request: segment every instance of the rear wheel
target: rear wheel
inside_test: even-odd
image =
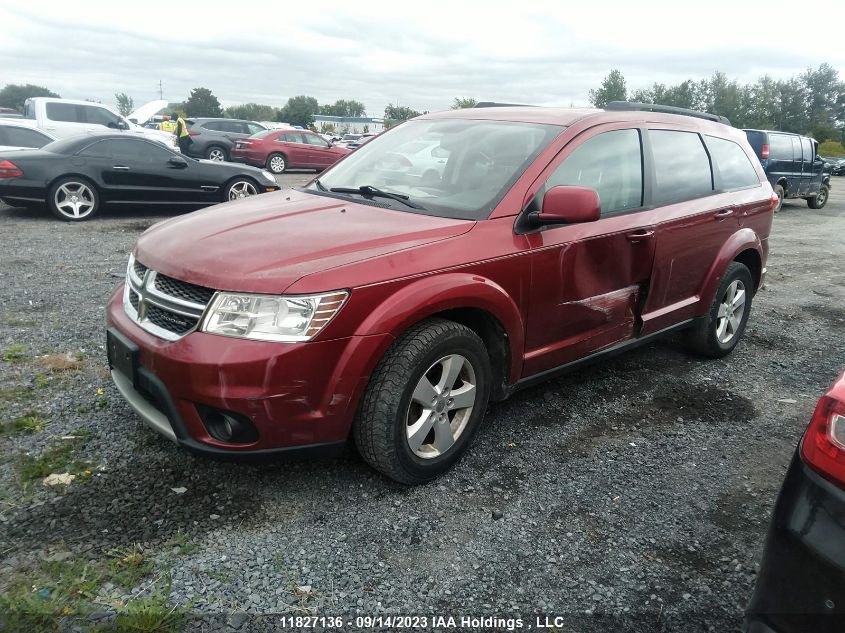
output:
[[[819,193],[815,196],[807,199],[808,206],[812,209],[822,209],[826,204],[829,197],[829,186],[825,184],[822,184]]]
[[[784,188],[780,185],[776,185],[774,190],[778,198],[777,204],[774,211],[776,213],[780,211],[782,206],[785,195]]]
[[[413,327],[396,341],[380,361],[369,382],[354,422],[353,433],[359,452],[370,465],[395,480],[407,484],[419,484],[432,480],[452,467],[462,456],[483,419],[490,392],[491,372],[489,357],[482,341],[472,330],[455,322],[439,319],[429,319]]]
[[[266,162],[267,167],[273,174],[279,174],[284,173],[287,168],[287,160],[284,154],[278,153],[273,153],[268,158]]]
[[[205,157],[209,160],[217,162],[221,162],[228,161],[228,154],[224,147],[216,146],[210,146],[206,151]]]
[[[727,269],[713,300],[709,311],[688,334],[688,345],[692,351],[713,358],[720,358],[730,353],[738,343],[744,332],[751,307],[754,284],[750,271],[743,263],[732,262]]]
[[[95,186],[86,179],[74,177],[67,177],[59,180],[52,185],[48,194],[48,205],[52,213],[61,220],[74,222],[88,220],[98,212],[100,205],[100,198]]]

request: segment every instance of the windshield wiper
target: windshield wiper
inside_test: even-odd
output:
[[[319,190],[322,191],[328,191],[328,189],[321,183],[319,178],[318,178],[314,180],[314,183]]]
[[[337,193],[358,194],[367,197],[381,197],[395,200],[400,202],[411,208],[419,210],[425,210],[425,207],[409,201],[409,196],[402,194],[384,191],[373,186],[369,185],[363,185],[357,188],[337,187],[329,189],[330,192]]]

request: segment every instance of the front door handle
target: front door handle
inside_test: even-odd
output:
[[[714,216],[717,219],[721,219],[729,217],[734,214],[734,209],[725,209],[716,213]]]
[[[647,240],[651,239],[654,235],[654,231],[650,230],[641,230],[627,235],[626,238],[629,242],[634,243],[638,243]]]
[[[131,168],[129,166],[121,165],[114,165],[113,168],[114,170],[127,171]]]

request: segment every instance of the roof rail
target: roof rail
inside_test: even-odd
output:
[[[612,101],[607,104],[604,109],[608,111],[647,111],[682,115],[705,119],[729,125],[731,125],[730,121],[726,117],[710,113],[672,106],[634,102],[620,101]]]
[[[473,107],[479,108],[502,107],[536,107],[528,104],[498,103],[500,102],[482,101],[484,102],[479,102]]]

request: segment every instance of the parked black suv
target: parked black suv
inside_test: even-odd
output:
[[[829,197],[830,183],[830,174],[826,168],[826,162],[817,154],[818,142],[811,138],[790,133],[775,131],[745,129],[745,133],[779,199],[776,211],[780,210],[784,198],[804,198],[810,208],[817,209],[824,207]]]
[[[266,131],[266,127],[256,122],[243,120],[216,118],[194,118],[186,120],[192,141],[187,153],[191,156],[217,161],[229,161],[235,140],[248,137],[256,133]]]

